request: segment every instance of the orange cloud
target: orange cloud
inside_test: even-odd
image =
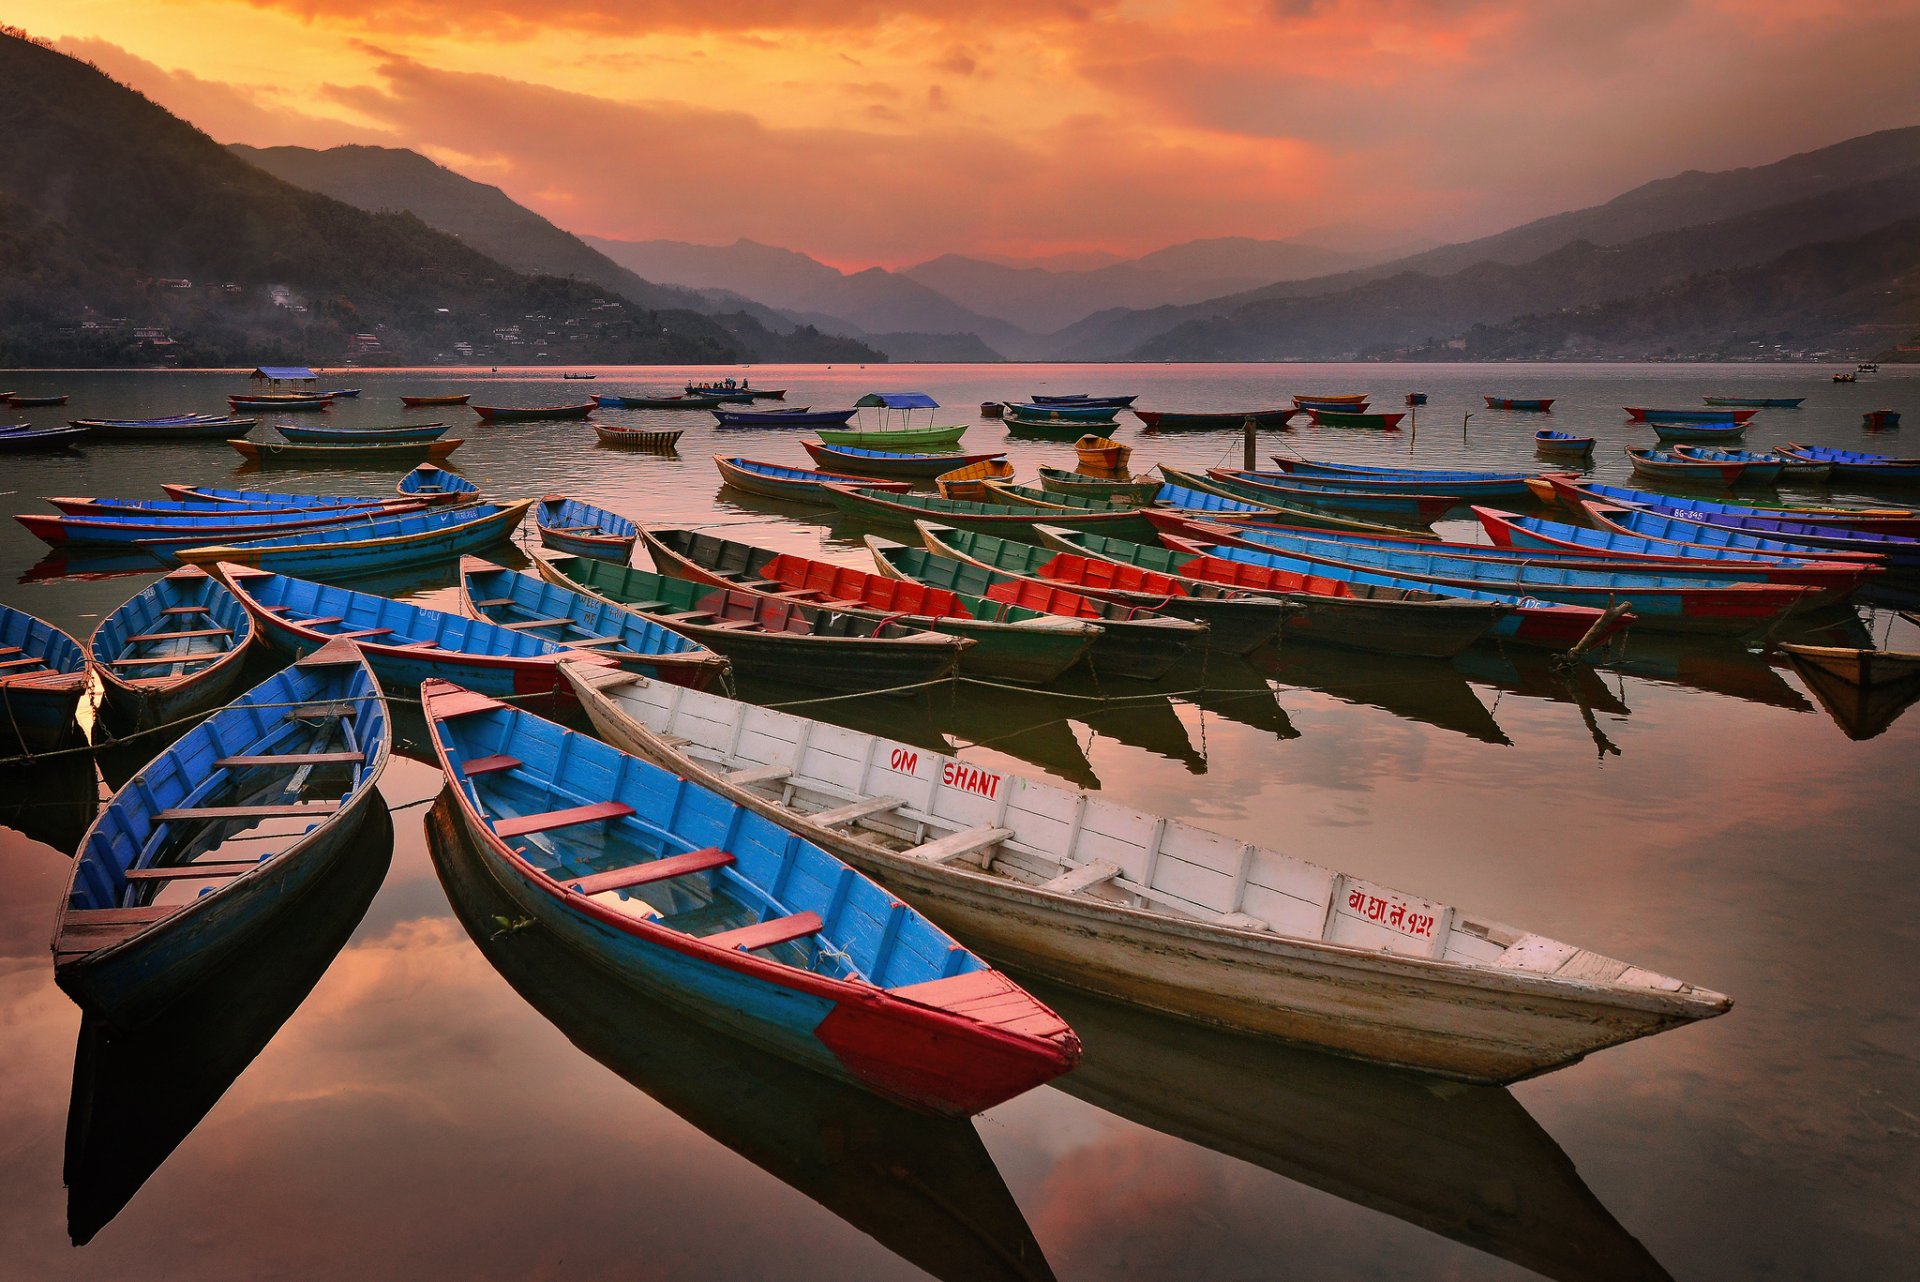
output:
[[[590,31],[629,33],[639,30],[706,31],[735,33],[771,30],[833,30],[870,27],[905,17],[947,21],[959,16],[948,0],[840,0],[830,5],[804,0],[740,0],[719,4],[694,0],[245,0],[254,6],[316,22],[349,21],[384,30],[515,32],[562,27]],[[1052,20],[1086,21],[1117,6],[1117,0],[976,0],[964,6],[964,20],[976,22]]]

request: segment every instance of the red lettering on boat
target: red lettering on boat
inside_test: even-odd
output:
[[[942,781],[945,785],[980,796],[989,800],[994,800],[1005,777],[987,772],[960,762],[950,761],[943,768]]]
[[[889,762],[889,769],[899,773],[912,774],[918,769],[918,751],[901,748],[895,748],[890,751]]]
[[[1351,888],[1345,905],[1353,914],[1412,937],[1430,939],[1434,937],[1436,919],[1434,915],[1412,912],[1409,905],[1400,900],[1371,894],[1361,888]]]

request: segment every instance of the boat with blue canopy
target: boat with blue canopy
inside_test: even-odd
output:
[[[470,555],[460,562],[461,611],[510,631],[605,656],[623,670],[693,688],[705,689],[729,668],[729,660],[668,627],[609,602],[589,597],[538,577],[514,571]]]
[[[243,660],[254,634],[253,621],[227,587],[200,568],[190,566],[174,570],[143,589],[102,620],[88,641],[88,652],[102,683],[107,704],[134,730],[146,730],[170,724],[225,703],[241,677]]]
[[[1080,1043],[1065,1022],[905,903],[827,851],[731,800],[618,749],[472,691],[435,680],[422,688],[424,714],[469,836],[507,894],[552,938],[698,1018],[813,1069],[923,1111],[965,1117],[1040,1085],[1077,1063]],[[918,847],[919,858],[947,862],[983,848],[977,833]]]
[[[625,517],[579,500],[554,495],[541,500],[535,509],[535,524],[543,546],[558,552],[624,562],[630,558],[638,533],[638,525]]]
[[[376,784],[387,762],[392,738],[387,708],[373,675],[351,644],[335,642],[275,675],[191,730],[142,769],[117,793],[89,830],[76,857],[53,943],[56,983],[90,1015],[122,1028],[146,1024],[260,937],[284,923],[380,804]]]
[[[56,626],[23,611],[0,605],[0,746],[30,753],[58,748],[78,733],[74,715],[88,681],[87,653],[75,639]]]
[[[448,560],[510,538],[524,517],[533,500],[502,504],[485,503],[417,512],[393,518],[310,530],[285,536],[232,543],[215,543],[176,550],[181,561],[205,566],[223,562],[324,578],[348,578]]]

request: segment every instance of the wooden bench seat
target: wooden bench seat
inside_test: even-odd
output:
[[[155,817],[157,822],[170,822],[227,819],[256,819],[298,817],[318,817],[335,812],[341,807],[338,801],[325,802],[264,804],[258,805],[181,807],[161,810]]]
[[[146,906],[132,908],[68,909],[63,917],[59,934],[54,943],[56,965],[123,942],[177,911],[182,905]]]
[[[19,659],[0,661],[0,670],[20,669],[36,667],[49,667],[42,659],[34,657],[27,657]]]
[[[775,918],[748,926],[704,937],[703,942],[722,948],[752,951],[799,939],[818,932],[824,924],[818,913],[807,912]]]
[[[494,608],[516,604],[514,598],[510,597],[493,598],[472,600],[471,604],[477,608]]]
[[[179,606],[163,608],[160,613],[169,616],[200,615],[206,615],[211,613],[206,606]]]
[[[634,887],[733,865],[736,860],[734,855],[715,846],[677,855],[574,879],[558,878],[565,886],[588,895]]]
[[[200,629],[140,634],[128,638],[128,644],[218,636],[232,636],[231,630],[224,628],[206,628]]]
[[[1067,871],[1061,875],[1039,885],[1037,889],[1065,894],[1077,893],[1112,880],[1120,875],[1122,870],[1119,866],[1108,861],[1097,859]]]
[[[934,863],[947,863],[989,848],[1013,835],[1013,830],[1004,827],[982,826],[952,833],[945,837],[902,851],[904,855]]]
[[[857,801],[837,808],[816,813],[809,817],[813,822],[829,827],[848,824],[869,816],[897,809],[905,805],[905,799],[894,797],[880,797]]]
[[[724,776],[727,782],[744,786],[748,786],[785,781],[792,773],[791,767],[773,765],[747,768],[728,772]]]
[[[261,766],[296,766],[313,764],[358,763],[365,761],[365,753],[358,751],[336,751],[253,755],[237,755],[217,759],[214,764],[216,768],[237,768]]]
[[[613,801],[603,801],[581,806],[497,820],[494,825],[495,833],[503,838],[525,835],[588,823],[620,818],[633,814],[633,808],[625,803]]]
[[[706,626],[720,630],[730,630],[753,629],[760,626],[756,620],[746,620],[732,619],[730,620],[719,620]]]
[[[259,860],[206,861],[189,864],[127,870],[124,877],[130,882],[200,879],[236,876],[260,866]]]
[[[381,627],[342,632],[334,634],[338,639],[360,639],[370,637],[393,635],[393,629]]]
[[[506,629],[516,631],[567,624],[573,622],[568,617],[537,618],[498,625]]]
[[[464,773],[470,778],[512,769],[525,763],[507,753],[467,760],[463,765]]]
[[[343,621],[341,618],[333,616],[322,616],[313,618],[288,620],[295,626],[309,628],[337,624]]]
[[[210,662],[227,656],[231,651],[205,651],[207,652],[185,653],[168,656],[158,656],[142,658],[129,658],[110,660],[108,666],[117,668],[124,667],[143,667],[193,664]]]

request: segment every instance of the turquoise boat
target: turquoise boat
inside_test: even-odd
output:
[[[351,645],[335,642],[272,677],[198,725],[147,765],[117,793],[83,839],[57,923],[53,947],[56,982],[88,1015],[127,1029],[145,1024],[288,918],[380,804],[376,785],[388,759],[392,737],[387,708],[372,673]]]
[[[78,642],[62,630],[30,614],[0,604],[0,718],[0,744],[13,751],[36,752],[59,748],[78,733],[74,714],[87,683],[87,654]]]
[[[244,657],[255,632],[251,619],[227,587],[198,567],[190,566],[172,571],[129,599],[100,623],[88,641],[88,653],[102,682],[107,705],[135,731],[164,726],[225,704],[242,675]]]
[[[1121,407],[1103,404],[1033,403],[1007,403],[1004,411],[1027,420],[1045,422],[1112,423]]]
[[[505,504],[486,503],[414,513],[398,517],[238,543],[202,545],[178,550],[176,555],[188,564],[210,565],[221,563],[255,566],[281,573],[309,575],[324,578],[349,578],[444,561],[509,539],[520,525],[533,500]]]

